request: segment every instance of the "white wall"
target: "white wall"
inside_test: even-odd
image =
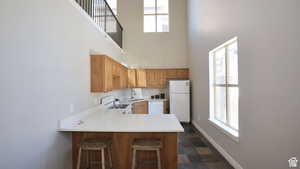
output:
[[[300,107],[299,72],[300,59],[299,55],[300,33],[300,25],[299,21],[300,11],[300,0],[260,0],[242,1],[230,0],[226,1],[220,0],[188,0],[189,61],[191,68],[191,75],[193,86],[193,120],[210,136],[230,154],[245,169],[288,169],[288,159],[293,156],[300,158],[300,138],[299,131]],[[239,69],[240,91],[240,140],[238,144],[208,123],[209,110],[208,51],[237,35],[239,39]]]
[[[118,0],[118,4],[117,4],[119,19],[121,23],[124,28],[124,48],[126,51],[126,55],[128,55],[128,63],[136,67],[158,68],[169,67],[188,67],[187,60],[187,51],[186,8],[186,0],[170,0],[170,32],[166,33],[143,33],[143,0]]]
[[[57,132],[57,121],[71,114],[69,106],[72,102],[75,106],[75,114],[94,105],[95,97],[107,94],[90,94],[90,51],[95,51],[112,56],[119,61],[125,61],[120,50],[110,42],[105,39],[97,29],[70,4],[69,0],[32,0],[22,1],[0,0],[0,19],[1,23],[0,34],[0,75],[1,79],[0,86],[0,169],[71,169],[71,145],[70,134]],[[115,95],[122,96],[126,94],[126,90],[109,93]]]

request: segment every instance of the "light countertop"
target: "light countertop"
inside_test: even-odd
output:
[[[160,102],[167,101],[167,99],[146,99],[147,101],[152,102]]]
[[[59,127],[58,131],[81,132],[184,132],[183,128],[178,120],[175,115],[171,114],[149,115],[151,114],[123,114],[121,110],[111,110],[100,108],[94,108],[86,112],[60,121]]]
[[[126,99],[128,100],[121,102],[124,103],[131,104],[137,102],[145,101],[152,102],[161,102],[168,101],[168,99],[154,99],[148,98],[144,98],[142,99],[134,100]]]

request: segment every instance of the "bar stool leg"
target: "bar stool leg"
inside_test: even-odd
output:
[[[102,165],[102,169],[105,169],[105,159],[104,152],[104,148],[101,149]]]
[[[157,158],[158,162],[157,160],[158,165],[158,169],[161,169],[161,163],[160,154],[160,150],[156,150],[157,154]]]
[[[90,159],[89,161],[90,151],[88,150],[86,150],[86,152],[87,156],[86,154],[87,166],[88,166],[87,169],[90,169],[91,168]]]
[[[79,148],[79,152],[77,162],[77,169],[80,169],[81,157],[82,150],[83,149]]]
[[[136,165],[136,149],[133,150],[132,164],[132,169],[135,169]]]
[[[110,166],[111,169],[112,167],[112,155],[111,150],[112,152],[111,146],[108,146],[107,151],[108,149],[108,155]]]

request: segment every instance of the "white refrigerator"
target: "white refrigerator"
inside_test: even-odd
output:
[[[175,115],[181,123],[182,122],[190,122],[190,81],[188,80],[170,80],[169,82],[169,86],[170,106],[170,113]]]

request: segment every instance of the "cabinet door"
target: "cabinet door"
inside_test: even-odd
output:
[[[136,87],[143,88],[145,88],[147,84],[146,77],[146,71],[143,69],[136,69]]]
[[[113,63],[111,59],[107,57],[105,57],[104,68],[105,66],[104,75],[104,80],[103,78],[104,82],[104,91],[109,91],[113,90],[113,73],[112,75],[113,67]]]
[[[125,88],[124,85],[125,78],[124,77],[124,69],[122,65],[120,65],[120,87],[121,89]],[[127,76],[127,75],[126,74],[126,76]]]
[[[153,70],[149,69],[147,69],[146,72],[146,78],[147,84],[147,88],[155,88],[155,82],[154,84],[155,80],[155,72]]]
[[[125,80],[124,81],[124,88],[128,88],[128,68],[124,66],[124,75],[123,75]]]
[[[128,88],[135,88],[136,86],[136,73],[134,69],[128,69]]]
[[[103,55],[91,55],[91,92],[104,92],[105,90],[105,85],[104,81],[105,77],[104,71],[105,72],[104,66],[105,56]]]
[[[163,105],[164,113],[165,114],[169,114],[169,101],[165,100],[167,101],[164,101]]]
[[[166,71],[167,73],[166,78],[169,79],[189,79],[189,69],[185,68],[181,68],[183,69],[167,69]]]
[[[133,103],[132,107],[133,111],[131,111],[135,114],[148,114],[148,101],[143,101],[139,102]]]
[[[117,62],[112,60],[112,64],[111,62],[112,66],[112,74],[115,76],[120,76],[120,67],[121,65]]]
[[[166,75],[166,70],[162,69],[161,69],[159,70],[158,71],[158,76],[159,80],[158,78],[159,82],[159,88],[166,88],[166,80],[167,82]]]
[[[147,79],[147,88],[165,88],[166,84],[166,71],[163,69],[147,69],[146,73]]]
[[[167,73],[166,78],[169,79],[176,79],[177,77],[177,70],[175,69],[167,69],[166,72],[167,72],[166,75]]]
[[[177,78],[180,79],[189,79],[189,69],[177,69]]]
[[[120,74],[121,80],[121,87],[122,89],[127,88],[127,79],[128,77],[127,72],[127,68],[121,65],[121,70]]]

